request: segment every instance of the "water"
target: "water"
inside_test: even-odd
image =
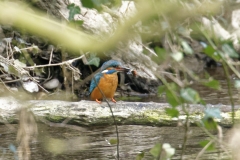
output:
[[[191,82],[194,83],[190,86],[188,86],[196,90],[204,101],[208,104],[222,104],[229,105],[231,104],[228,92],[228,86],[227,81],[225,77],[223,69],[219,67],[220,68],[208,69],[207,71],[209,75],[213,75],[211,76],[216,80],[218,80],[221,86],[221,88],[220,90],[212,89],[196,82],[194,81]],[[240,94],[239,96],[240,90],[240,89],[236,89],[234,86],[234,80],[237,79],[235,75],[234,77],[234,74],[230,74],[231,85],[231,89],[233,98],[235,104],[239,104],[240,100],[239,101]],[[146,96],[140,99],[142,100],[139,101],[147,102],[151,101],[156,102],[166,102],[166,98],[164,94],[160,97],[154,96]],[[199,75],[200,77],[204,77],[204,73],[201,74],[203,75]]]
[[[115,159],[116,153],[116,145],[112,145],[109,143],[111,139],[115,139],[116,135],[114,126],[85,128],[79,127],[72,128],[72,126],[62,127],[51,126],[44,124],[38,124],[39,134],[37,140],[31,143],[31,159],[36,160],[44,159],[51,160],[64,160],[68,159],[75,160],[98,160],[96,159],[110,160]],[[145,152],[145,160],[154,159],[148,151],[157,143],[168,143],[177,150],[173,159],[180,159],[181,147],[183,143],[184,131],[184,127],[159,127],[149,126],[127,125],[119,126],[120,150],[120,159],[127,160],[135,159],[140,152]],[[189,137],[186,144],[185,159],[195,159],[197,154],[201,151],[202,147],[199,144],[200,141],[207,139],[207,135],[198,127],[191,127],[189,133]],[[16,132],[4,125],[0,125],[0,146],[1,150],[6,150],[6,154],[2,155],[2,159],[6,160],[14,159],[14,153],[8,149],[10,144],[16,145]],[[203,155],[201,159],[212,159],[211,155],[217,156],[217,151],[212,152],[209,152]],[[17,130],[18,125],[10,125]],[[65,142],[63,144],[56,142],[57,140]],[[49,150],[48,143],[51,142],[51,146]],[[59,148],[62,151],[55,151]],[[225,128],[223,132],[227,132]],[[63,151],[61,149],[63,145]]]

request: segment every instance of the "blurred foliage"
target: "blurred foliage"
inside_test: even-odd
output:
[[[200,97],[198,93],[198,92],[191,88],[183,88],[185,89],[181,89],[180,92],[181,97],[186,101],[186,102],[195,104],[199,102],[200,102]]]
[[[143,157],[144,159],[144,152],[139,153],[136,157],[136,160],[142,160]]]
[[[75,21],[74,16],[81,13],[80,7],[75,5],[76,4],[71,3],[73,4],[68,5],[67,7],[69,10],[69,15],[68,19],[71,24],[75,24],[79,26],[82,26],[83,22],[82,20],[76,20]]]
[[[158,143],[149,151],[151,153],[156,160],[160,159],[163,160],[167,160],[171,158],[174,154],[175,153],[175,149],[170,146],[170,144],[166,143],[162,144]]]
[[[193,3],[193,7],[191,8],[184,7],[184,5],[180,3],[182,1],[154,1],[154,3],[148,3],[147,1],[143,1],[139,0],[136,4],[138,12],[131,18],[126,20],[123,25],[119,25],[116,30],[114,35],[110,37],[102,38],[106,41],[96,43],[96,39],[93,35],[87,34],[82,31],[71,28],[66,26],[65,24],[59,23],[52,19],[48,18],[41,13],[37,12],[29,12],[20,4],[3,1],[0,2],[0,23],[10,24],[16,26],[24,26],[25,29],[34,34],[49,38],[51,40],[56,43],[63,44],[69,49],[76,51],[82,50],[85,51],[104,51],[115,45],[121,40],[127,38],[124,33],[126,33],[136,22],[141,21],[144,23],[147,19],[147,22],[151,17],[155,17],[160,14],[163,15],[168,15],[171,19],[171,25],[172,27],[176,25],[184,19],[192,16],[208,14],[216,12],[221,4],[221,2],[217,1],[214,4],[207,1],[204,2],[199,6]],[[156,34],[163,35],[162,29],[156,26],[155,20],[152,21],[155,23],[149,24],[148,28],[148,33],[144,39],[148,38],[150,36],[154,36],[151,33],[155,32]],[[95,3],[95,1],[84,1],[88,7],[93,7],[93,4],[99,5],[105,1],[101,2],[99,1]],[[70,5],[69,8],[71,8],[70,12],[72,13],[69,18],[72,19],[74,13],[79,10],[75,7]],[[117,4],[122,4],[117,1],[113,2]],[[111,1],[106,1],[107,3],[111,3]],[[93,44],[99,44],[97,45],[91,45]]]
[[[88,63],[86,64],[91,65],[96,65],[94,66],[98,67],[100,63],[100,58],[95,55],[97,54],[91,53],[88,59]]]
[[[103,7],[102,9],[103,4],[105,6],[111,7],[109,8],[116,7],[120,7],[122,3],[122,0],[81,0],[81,2],[83,6],[84,7],[88,8],[93,9],[93,8],[99,10],[97,11],[102,11]]]
[[[71,3],[73,4],[68,5],[67,7],[69,10],[69,15],[68,20],[70,21],[74,20],[74,16],[77,14],[80,14],[80,7],[75,5],[76,4]]]
[[[212,143],[210,142],[212,141],[206,140],[204,140],[200,142],[200,144],[203,148],[204,147],[206,146],[208,147],[205,149],[208,151],[214,151],[215,149],[215,145]],[[207,146],[209,143],[211,143],[209,146]]]
[[[172,107],[166,109],[166,113],[172,117],[179,117],[181,110],[186,115],[185,126],[186,130],[183,145],[183,150],[188,135],[189,123],[188,119],[189,115],[188,106],[191,104],[205,104],[198,91],[192,88],[192,81],[202,84],[207,87],[217,90],[221,89],[220,82],[208,75],[204,78],[197,76],[199,75],[187,67],[184,62],[188,57],[195,56],[195,50],[191,45],[192,40],[202,41],[203,54],[217,63],[221,63],[224,67],[224,72],[229,83],[229,93],[231,104],[233,108],[233,120],[234,118],[234,103],[232,99],[229,76],[230,68],[237,76],[239,74],[234,65],[234,61],[238,60],[239,56],[231,39],[223,40],[214,35],[211,27],[207,29],[202,27],[200,19],[202,17],[221,19],[220,24],[227,23],[228,19],[224,20],[220,16],[224,6],[229,10],[233,2],[216,0],[212,1],[208,0],[204,1],[164,0],[159,1],[155,0],[151,1],[140,0],[135,1],[136,9],[136,13],[122,23],[117,23],[113,34],[109,35],[101,35],[101,42],[96,35],[90,34],[83,29],[80,29],[75,26],[82,26],[84,21],[74,19],[74,16],[81,13],[81,8],[72,3],[68,5],[69,14],[68,21],[75,25],[70,25],[58,22],[37,11],[33,12],[25,9],[26,6],[14,2],[0,1],[0,23],[20,27],[24,26],[24,29],[31,33],[47,38],[56,44],[60,44],[70,50],[71,55],[80,51],[86,52],[97,53],[99,54],[90,54],[88,61],[88,65],[94,65],[98,67],[100,60],[97,56],[101,53],[113,48],[120,42],[125,42],[135,35],[140,35],[144,44],[149,44],[150,51],[154,52],[154,56],[148,56],[159,65],[166,64],[162,67],[170,70],[171,75],[162,75],[157,72],[157,77],[162,81],[164,85],[158,88],[158,95],[165,95],[167,101]],[[91,9],[95,9],[100,13],[107,7],[114,10],[123,4],[121,0],[81,0],[82,6]],[[220,110],[214,109],[206,109],[203,118],[201,122],[205,128],[210,130],[218,127],[216,120],[221,118],[221,114]],[[164,147],[159,142],[149,151],[155,159],[161,157],[164,149],[166,153],[162,159],[169,159],[176,151],[169,145]],[[19,57],[25,60],[32,65],[31,59],[24,53]],[[201,147],[204,147],[211,142],[207,140],[200,142]],[[52,143],[59,144],[65,143],[64,141],[52,140]],[[138,155],[136,159],[142,159],[144,156],[144,151]],[[207,146],[207,150],[214,150],[214,144]],[[235,80],[235,87],[239,88],[240,84],[239,80]],[[116,140],[112,139],[110,144],[116,144]],[[62,150],[51,151],[56,154]],[[141,22],[140,28],[136,23]],[[171,83],[166,79],[170,77]],[[52,149],[51,144],[47,148]],[[148,51],[145,51],[147,56]]]
[[[154,144],[156,145],[152,148],[151,149],[149,152],[156,158],[160,157],[161,149],[162,149],[162,145],[160,143],[156,143],[158,144]]]

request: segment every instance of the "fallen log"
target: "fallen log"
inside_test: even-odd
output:
[[[24,101],[18,100],[12,97],[0,97],[0,123],[17,123],[18,121],[17,111],[25,107],[32,111],[36,118],[48,120],[49,122],[60,123],[67,119],[69,120],[66,124],[73,124],[81,126],[106,125],[110,125],[114,124],[113,118],[109,108],[106,102],[99,104],[94,101],[87,101],[83,100],[78,102],[71,102],[55,100],[38,100]],[[118,125],[141,125],[164,126],[174,126],[180,121],[184,121],[186,118],[186,116],[179,106],[180,116],[177,118],[172,118],[165,113],[165,109],[172,107],[167,103],[143,102],[130,102],[118,101],[117,103],[109,102],[112,108],[112,109]],[[219,108],[221,112],[222,119],[217,119],[220,125],[231,126],[231,106],[227,105],[217,104],[219,105],[211,105],[209,104],[205,106],[197,104],[193,104],[189,106],[188,110],[190,114],[190,122],[193,123],[202,119],[206,108]],[[235,106],[235,119],[240,120],[239,111],[240,106]]]

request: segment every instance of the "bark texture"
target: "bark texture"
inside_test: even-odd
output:
[[[110,125],[114,124],[112,116],[109,108],[106,102],[102,102],[102,104],[99,104],[94,101],[81,101],[77,102],[57,101],[40,101],[36,100],[23,102],[18,100],[11,97],[0,97],[0,116],[1,114],[0,121],[3,123],[14,123],[18,122],[17,111],[21,109],[26,107],[33,112],[37,119],[44,119],[53,122],[60,123],[67,119],[69,120],[67,124],[75,124],[81,126],[104,125]],[[172,118],[165,114],[165,108],[170,108],[169,104],[165,103],[143,102],[127,102],[119,101],[116,103],[110,102],[113,112],[118,124],[141,125],[168,126],[176,126],[179,121],[184,121],[186,118],[186,116],[181,110],[179,106],[180,116],[177,118]],[[219,108],[221,111],[222,119],[218,120],[220,124],[229,126],[231,123],[231,106],[227,105],[208,105],[205,107],[201,105],[191,105],[188,109],[190,113],[190,121],[193,123],[199,121],[203,118],[204,114],[204,110],[207,108]],[[240,119],[239,113],[240,114],[239,110],[240,106],[235,106],[236,112],[236,120]]]

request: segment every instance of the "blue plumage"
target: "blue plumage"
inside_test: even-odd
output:
[[[103,75],[104,74],[100,72],[98,73],[92,78],[89,90],[90,95],[91,93],[97,85],[99,83],[100,79]]]
[[[113,68],[120,66],[121,68],[122,64],[122,63],[118,61],[114,60],[110,60],[104,63],[103,64],[101,68],[101,72],[102,71],[110,67],[115,67]]]
[[[104,73],[107,74],[112,74],[118,71],[114,69],[110,69],[112,70],[108,70],[108,71],[103,73],[101,72],[97,73],[94,77],[95,78],[92,78],[89,90],[89,94],[90,93],[95,89],[93,88],[97,87],[97,85],[99,82]]]

